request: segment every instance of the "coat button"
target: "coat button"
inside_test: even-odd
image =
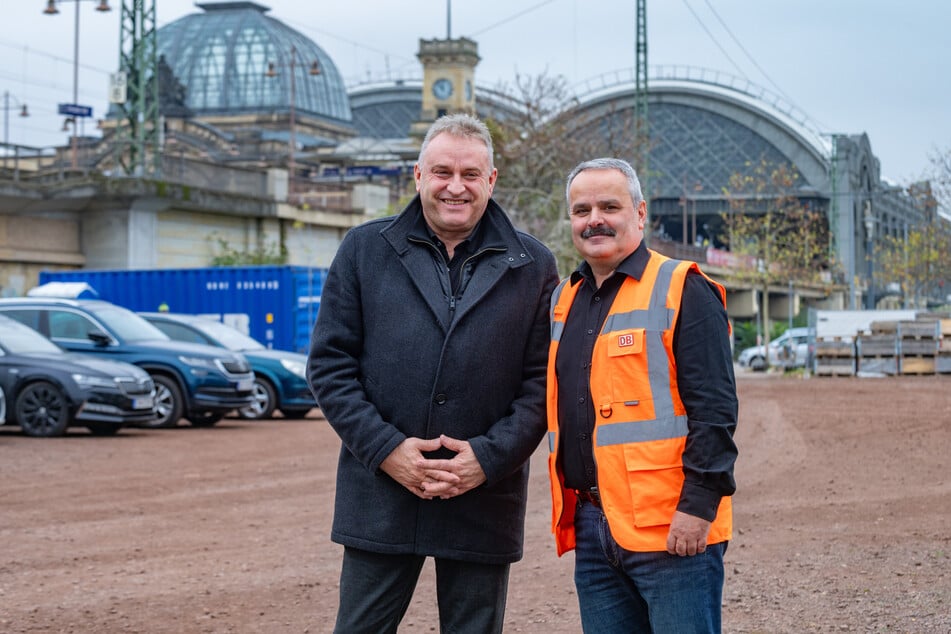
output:
[[[434,400],[436,404],[441,405],[445,404],[447,400],[447,398],[445,394],[439,393],[441,394],[436,395],[436,396]]]

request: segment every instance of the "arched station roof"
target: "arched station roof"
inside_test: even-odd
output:
[[[731,174],[743,171],[745,164],[765,159],[773,163],[790,163],[799,171],[805,188],[821,192],[829,190],[829,144],[815,125],[803,114],[774,95],[748,82],[722,73],[687,67],[658,67],[649,79],[648,107],[651,143],[649,155],[651,197],[679,197],[686,185],[707,195],[718,195],[727,184]],[[635,94],[633,71],[629,69],[599,76],[575,87],[579,103],[577,110],[581,126],[591,134],[618,135],[630,129]]]

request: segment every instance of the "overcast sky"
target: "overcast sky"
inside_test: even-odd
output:
[[[884,176],[900,184],[909,182],[927,173],[931,153],[951,149],[951,40],[946,32],[951,20],[951,2],[943,0],[648,0],[648,65],[685,65],[708,68],[742,77],[788,99],[826,132],[868,134]],[[45,0],[4,0],[0,33],[0,91],[10,94],[6,110],[9,142],[43,147],[68,142],[56,104],[72,102],[75,16],[79,8],[79,103],[94,107],[94,117],[105,115],[109,74],[118,68],[120,0],[111,0],[112,13],[94,11],[99,0],[59,1],[60,15],[44,16]],[[635,0],[455,0],[452,5],[452,35],[476,39],[482,59],[476,71],[478,84],[492,87],[513,81],[517,73],[562,75],[572,84],[634,65]],[[309,36],[330,55],[349,84],[387,73],[422,74],[415,56],[419,38],[445,38],[447,33],[446,0],[269,0],[270,15]],[[155,0],[159,27],[200,9],[190,0]],[[19,118],[21,102],[28,104],[30,118]],[[86,133],[94,133],[94,119],[85,121]]]

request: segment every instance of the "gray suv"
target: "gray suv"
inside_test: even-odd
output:
[[[247,360],[242,354],[211,346],[172,341],[165,334],[133,312],[105,301],[82,299],[36,298],[0,298],[0,313],[33,328],[66,350],[90,354],[136,365],[147,371],[155,383],[158,418],[147,427],[174,427],[183,416],[193,425],[201,427],[214,425],[228,412],[254,404],[254,375]]]

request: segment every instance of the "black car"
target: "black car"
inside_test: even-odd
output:
[[[112,435],[125,425],[151,422],[157,418],[154,384],[148,373],[134,365],[67,352],[32,329],[0,315],[0,424],[18,425],[25,435],[43,437],[60,436],[72,425],[85,426],[95,435]]]
[[[247,359],[255,375],[255,403],[236,410],[240,417],[253,420],[270,418],[275,409],[280,410],[284,417],[290,419],[302,419],[317,405],[306,379],[306,356],[295,352],[270,349],[251,337],[224,323],[203,316],[163,312],[155,313],[144,312],[139,314],[174,340],[199,343],[225,348],[243,354]]]

